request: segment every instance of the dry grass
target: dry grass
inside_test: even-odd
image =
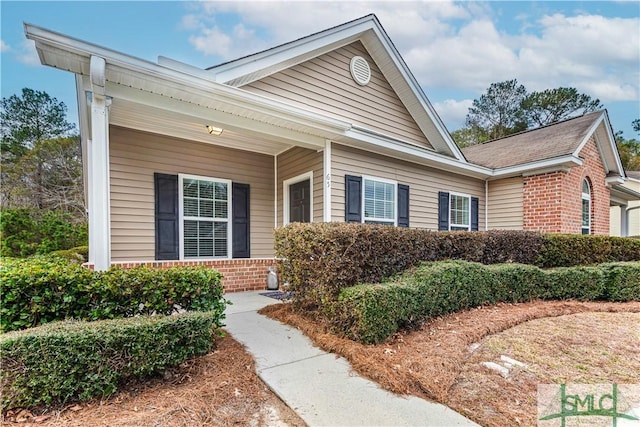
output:
[[[590,382],[638,383],[640,368],[639,342],[640,302],[624,303],[586,303],[566,301],[548,302],[537,301],[523,304],[503,304],[475,309],[431,320],[416,330],[398,333],[384,343],[377,345],[364,345],[330,334],[320,325],[293,312],[290,305],[279,304],[263,308],[262,313],[299,328],[323,349],[342,355],[349,360],[356,371],[378,382],[386,389],[402,394],[410,394],[444,403],[482,425],[490,426],[535,425],[537,383]],[[527,368],[515,369],[507,379],[479,364],[484,361],[498,361],[503,354],[529,364]],[[469,346],[480,342],[480,347],[472,352]]]
[[[124,391],[104,400],[96,400],[83,404],[75,404],[64,407],[27,411],[12,411],[6,415],[3,425],[70,426],[248,426],[305,426],[304,422],[274,394],[266,386],[256,375],[254,361],[240,344],[229,335],[218,341],[215,351],[207,355],[190,360],[166,373],[164,378],[129,384]]]

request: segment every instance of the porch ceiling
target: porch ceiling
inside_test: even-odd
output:
[[[169,111],[120,99],[114,99],[110,111],[110,124],[152,133],[156,133],[186,140],[222,146],[270,155],[275,155],[295,145],[293,142],[263,134],[250,130],[233,129],[213,119],[207,121],[199,117]],[[223,132],[220,136],[211,135],[207,132],[205,125],[210,125],[223,128]],[[314,146],[308,148],[318,148]]]

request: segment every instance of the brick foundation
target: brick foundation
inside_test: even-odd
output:
[[[169,268],[175,266],[202,266],[215,269],[220,272],[223,276],[222,284],[226,293],[259,290],[266,290],[266,279],[269,267],[276,267],[276,259],[225,259],[223,260],[174,261],[141,261],[119,262],[112,262],[111,266],[119,266],[126,269],[144,265],[154,268]],[[87,268],[92,268],[92,265],[86,264]]]
[[[597,146],[592,137],[579,153],[584,162],[582,166],[572,168],[568,171],[560,171],[524,177],[523,184],[523,229],[528,230],[557,233],[581,233],[582,191],[582,183],[585,178],[589,181],[591,188],[591,234],[609,235],[609,205],[610,191],[606,184],[606,175]]]

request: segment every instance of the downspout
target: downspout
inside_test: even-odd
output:
[[[485,231],[488,231],[488,206],[489,202],[488,183],[488,179],[485,179]]]

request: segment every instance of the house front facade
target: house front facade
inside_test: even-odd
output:
[[[605,110],[514,137],[547,140],[555,127],[556,141],[564,141],[557,154],[505,155],[505,140],[487,144],[485,158],[478,150],[460,151],[375,16],[370,15],[281,46],[204,70],[161,57],[155,64],[38,27],[25,25],[26,36],[35,41],[41,62],[76,74],[90,234],[90,264],[95,269],[146,264],[161,268],[176,265],[203,265],[215,267],[223,274],[226,291],[263,289],[268,267],[274,266],[273,229],[291,222],[360,222],[443,230],[485,230],[499,228],[597,234],[608,234],[611,191],[625,180]],[[620,203],[637,196],[627,192]],[[508,159],[497,165],[492,158]]]

